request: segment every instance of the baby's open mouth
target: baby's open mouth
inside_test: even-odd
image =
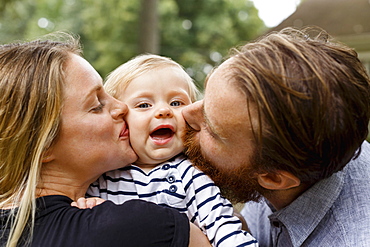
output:
[[[171,138],[174,134],[174,132],[169,128],[160,128],[162,129],[158,129],[152,132],[150,135],[152,139],[166,139]]]

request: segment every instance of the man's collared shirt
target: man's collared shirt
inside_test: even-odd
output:
[[[333,246],[337,247],[346,246],[370,246],[370,144],[364,141],[360,156],[356,159],[351,161],[343,170],[334,174],[330,177],[319,182],[305,192],[288,206],[278,211],[277,211],[265,200],[259,203],[251,202],[247,203],[241,212],[245,218],[253,236],[258,240],[260,246],[281,246],[285,247],[292,246]]]

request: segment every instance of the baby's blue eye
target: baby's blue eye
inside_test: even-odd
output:
[[[139,108],[147,108],[151,106],[147,103],[142,103],[137,106]]]
[[[180,106],[182,103],[179,101],[173,101],[173,103],[172,101],[170,105],[173,106]]]

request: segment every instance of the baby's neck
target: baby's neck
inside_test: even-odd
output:
[[[161,164],[162,162],[161,163],[153,164],[146,164],[138,162],[136,162],[132,164],[138,167],[146,173],[148,173],[154,168]]]
[[[167,159],[161,158],[163,159],[151,159],[143,160],[139,158],[133,165],[137,166],[138,167],[146,173],[148,173],[152,170],[159,165],[172,159],[178,155],[180,154],[176,154],[176,155],[171,156]]]

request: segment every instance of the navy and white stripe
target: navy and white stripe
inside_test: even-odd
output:
[[[132,199],[141,199],[165,206],[172,207],[186,214],[191,222],[200,227],[207,236],[213,246],[257,246],[256,240],[248,233],[241,229],[241,223],[239,219],[233,215],[233,208],[231,203],[220,195],[220,190],[209,177],[199,170],[194,167],[184,155],[178,155],[178,156],[156,167],[147,174],[138,167],[133,165],[105,173],[88,189],[88,196],[98,196],[104,199],[112,201],[119,204]]]

